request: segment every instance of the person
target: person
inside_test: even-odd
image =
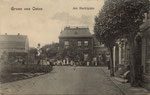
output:
[[[46,59],[46,65],[50,65],[50,62],[48,58],[46,56],[45,61]]]
[[[95,56],[93,59],[94,66],[97,66],[97,58]]]
[[[88,65],[87,64],[88,58],[89,60],[88,54],[84,54],[84,66]]]
[[[63,59],[63,65],[65,65],[65,59]]]
[[[76,68],[76,63],[75,61],[73,67],[74,65],[74,72]]]
[[[40,46],[40,44],[38,44],[37,49],[37,60],[38,58],[37,64],[40,64],[41,60],[41,51],[42,53]]]
[[[109,71],[110,69],[110,55],[108,53],[106,57],[106,61]]]
[[[88,61],[87,61],[87,65],[88,67],[90,62]]]
[[[101,64],[102,56],[99,54],[97,57],[97,65],[100,66]]]

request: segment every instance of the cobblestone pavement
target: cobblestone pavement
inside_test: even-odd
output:
[[[102,67],[78,67],[62,66],[63,67],[59,66],[58,67],[54,67],[54,70],[50,73],[33,78],[10,83],[1,84],[1,90],[0,90],[2,93],[11,94],[34,94],[53,94],[51,95],[58,94],[66,94],[81,95],[85,94],[96,95],[122,95],[122,93],[120,91],[113,83],[105,74],[101,68]]]

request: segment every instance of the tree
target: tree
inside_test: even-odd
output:
[[[29,50],[29,54],[35,55],[34,56],[34,58],[37,54],[37,52],[36,48],[32,47],[30,47]]]
[[[61,59],[70,58],[68,59],[74,61],[83,60],[83,52],[81,48],[82,47],[78,47],[75,40],[71,40],[70,42],[71,44],[67,47],[61,50],[60,53]]]
[[[51,58],[56,57],[59,51],[59,44],[57,43],[51,43],[53,44],[48,44],[44,45],[41,49],[42,49],[42,54],[49,58]]]
[[[130,46],[131,52],[131,67],[132,73],[130,74],[134,77],[131,79],[132,83],[130,84],[134,85],[136,84],[135,75],[134,65],[136,64],[135,46],[134,41],[135,41],[135,37],[140,30],[140,26],[143,22],[144,17],[144,13],[147,13],[150,5],[149,0],[106,0],[103,7],[99,13],[95,18],[95,22],[94,31],[99,41],[103,42],[108,48],[110,50],[111,56],[111,68],[113,68],[112,51],[112,49],[115,44],[116,40],[123,38],[126,38],[128,41]],[[111,71],[113,71],[112,69]],[[113,76],[113,73],[112,74]]]

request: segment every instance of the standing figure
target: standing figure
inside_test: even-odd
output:
[[[94,56],[93,61],[94,66],[97,66],[97,58],[95,57]]]
[[[101,64],[102,55],[101,57],[100,53],[97,57],[97,65],[100,66]]]
[[[41,51],[42,53],[40,46],[40,44],[38,44],[37,49],[37,61],[38,59],[37,64],[40,64],[41,58]]]
[[[73,66],[74,68],[74,72],[76,68],[76,62],[74,62]]]
[[[106,56],[106,61],[109,71],[110,69],[110,55],[108,53]]]

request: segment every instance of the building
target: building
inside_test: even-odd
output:
[[[145,14],[145,19],[143,25],[141,26],[141,30],[143,34],[142,35],[142,60],[143,72],[143,76],[142,74],[143,78],[143,86],[148,89],[150,90],[150,14],[146,14],[148,13]],[[150,13],[150,11],[148,12]]]
[[[129,71],[133,73],[134,73],[134,77],[132,76],[130,77],[135,79],[135,81],[136,83],[142,85],[149,90],[150,90],[150,14],[146,13],[145,12],[145,17],[144,22],[141,26],[140,28],[141,30],[142,31],[138,32],[135,38],[135,54],[137,59],[136,60],[136,64],[134,64],[132,68],[135,68],[132,70]],[[118,65],[127,65],[131,64],[129,62],[129,56],[130,48],[127,43],[129,43],[123,39],[124,41],[122,43],[118,43],[118,45],[114,47],[114,56],[115,54],[114,59],[115,67],[120,68],[116,65],[120,64]],[[115,61],[116,59],[117,61],[117,62]],[[130,67],[131,69],[131,66]]]
[[[4,51],[8,53],[27,53],[29,48],[29,44],[28,37],[25,35],[20,35],[18,32],[18,35],[10,35],[4,34],[6,35],[0,35],[0,53],[1,55]]]
[[[93,36],[93,53],[94,57],[98,58],[97,59],[98,65],[106,65],[106,54],[108,54],[109,53],[107,47],[103,44],[98,41],[94,33]],[[105,57],[105,58],[104,59],[104,57]]]
[[[93,37],[88,27],[65,27],[64,30],[61,31],[59,38],[60,49],[63,49],[71,47],[73,50],[73,52],[81,53],[80,54],[79,58],[81,58],[80,61],[86,61],[93,57]]]
[[[118,39],[120,40],[116,41],[116,44],[113,48],[113,56],[114,70],[116,71],[122,67],[124,66],[128,66],[129,64],[129,54],[130,50],[129,52],[130,48],[129,50],[129,45],[127,41],[128,40],[124,38],[122,39]]]

